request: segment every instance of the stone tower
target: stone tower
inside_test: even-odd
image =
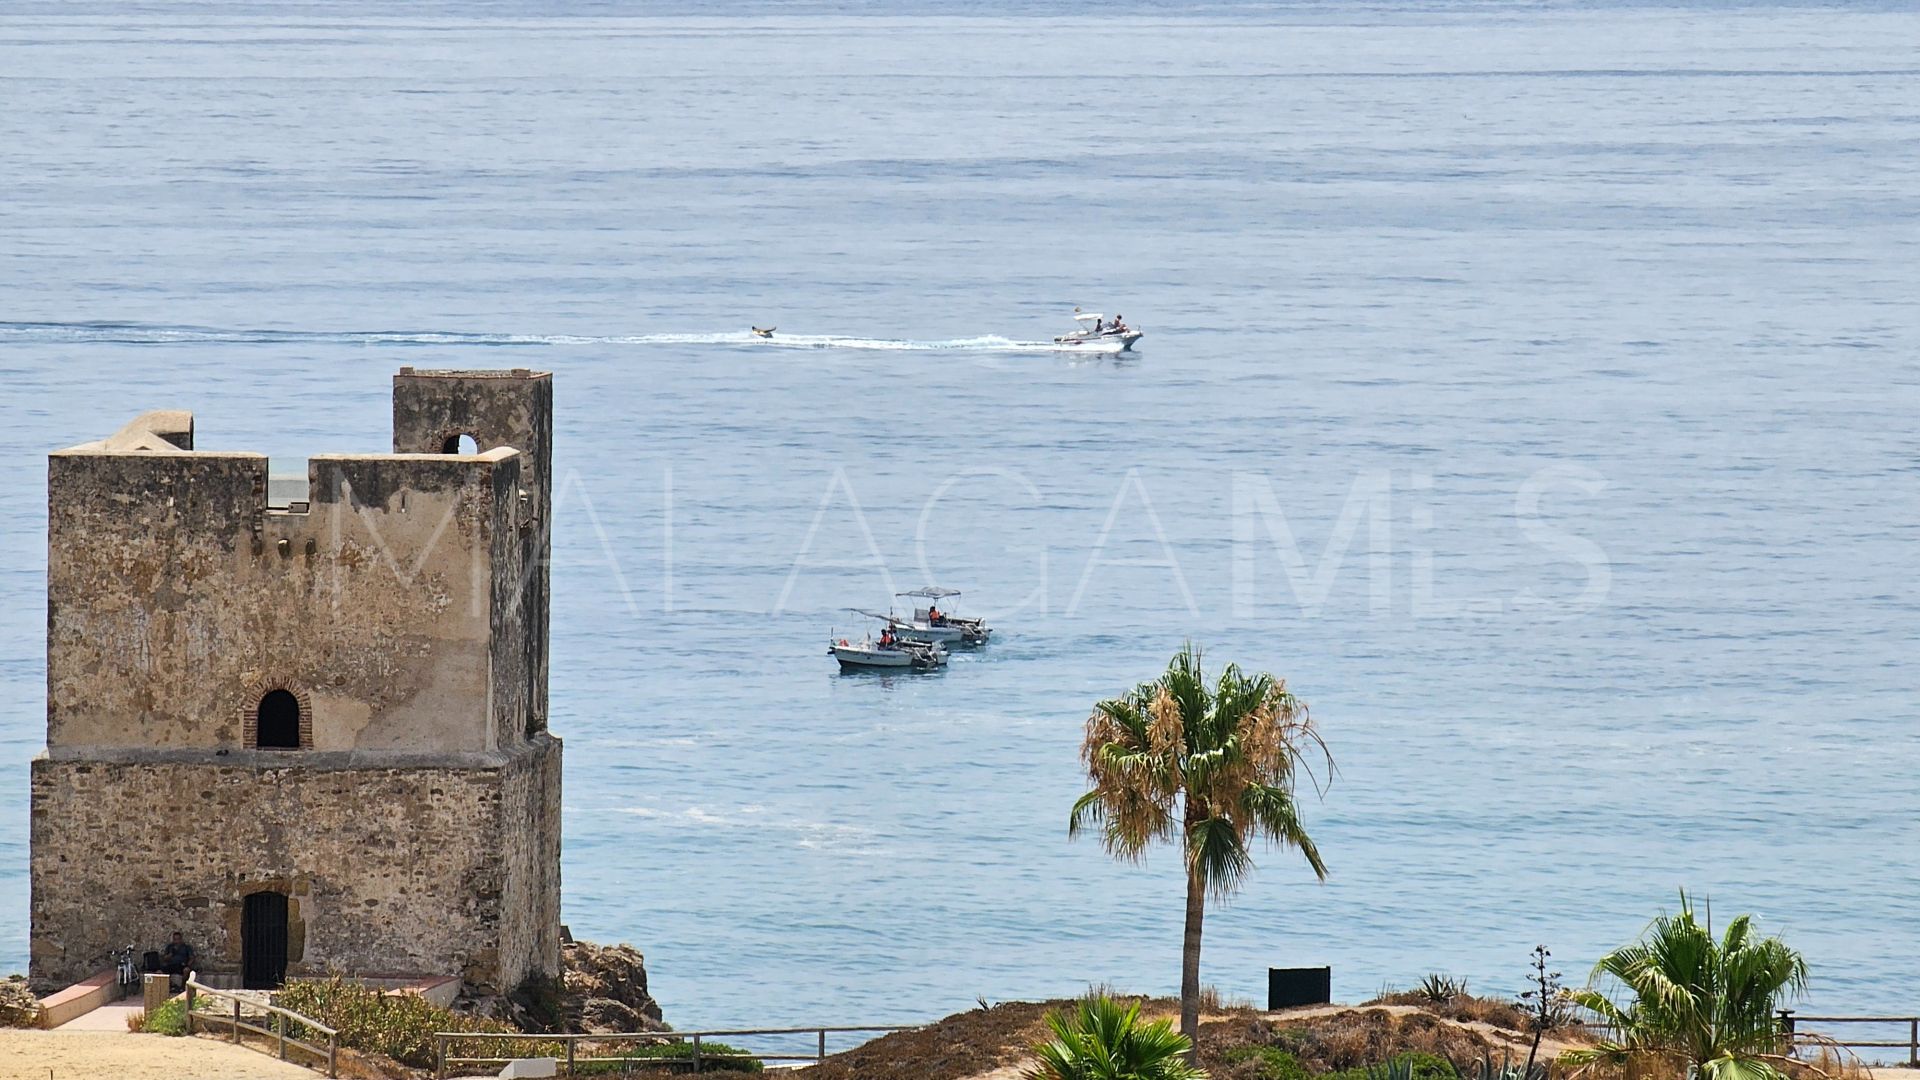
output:
[[[558,972],[561,743],[547,732],[548,565],[552,430],[552,378],[532,371],[400,371],[393,384],[393,454],[313,457],[303,497],[272,498],[262,454],[196,450],[190,413],[148,412],[109,438],[49,457],[48,748],[31,766],[31,974],[40,982],[72,981],[105,967],[110,948],[157,948],[174,929],[185,931],[203,975],[256,987],[307,974],[458,975],[477,991],[507,991],[531,974]]]

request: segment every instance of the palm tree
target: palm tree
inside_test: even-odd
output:
[[[1191,1040],[1173,1031],[1166,1019],[1143,1025],[1139,1021],[1140,1003],[1125,1007],[1104,996],[1082,1001],[1075,1015],[1050,1014],[1046,1020],[1056,1038],[1033,1048],[1039,1063],[1024,1074],[1025,1080],[1205,1080],[1206,1074],[1181,1060],[1191,1049]]]
[[[1803,957],[1777,937],[1761,937],[1753,930],[1751,915],[1737,916],[1717,941],[1712,933],[1710,910],[1704,922],[1696,918],[1690,897],[1682,890],[1678,915],[1661,914],[1637,942],[1609,952],[1594,968],[1593,980],[1609,977],[1625,990],[1627,998],[1619,1004],[1591,986],[1571,992],[1573,999],[1607,1024],[1610,1038],[1596,1046],[1567,1052],[1561,1060],[1569,1065],[1620,1064],[1636,1061],[1684,1069],[1691,1080],[1780,1080],[1783,1057],[1775,1011],[1786,998],[1804,993],[1808,973]]]
[[[1070,836],[1097,825],[1107,850],[1116,857],[1138,862],[1155,840],[1177,839],[1183,849],[1187,887],[1181,994],[1181,1033],[1197,1041],[1200,955],[1206,899],[1231,895],[1253,867],[1248,842],[1257,835],[1299,851],[1322,881],[1327,870],[1297,811],[1294,779],[1308,749],[1318,750],[1332,773],[1332,761],[1302,702],[1271,674],[1246,675],[1230,664],[1211,686],[1203,675],[1200,655],[1189,643],[1172,660],[1163,675],[1120,698],[1098,702],[1088,720],[1082,753],[1092,787],[1072,806]]]

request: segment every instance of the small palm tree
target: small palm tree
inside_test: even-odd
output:
[[[1678,915],[1661,914],[1637,942],[1609,952],[1594,968],[1594,980],[1610,976],[1627,994],[1619,1003],[1592,987],[1571,992],[1574,1002],[1594,1013],[1609,1029],[1609,1038],[1594,1047],[1568,1051],[1560,1060],[1569,1065],[1645,1063],[1683,1069],[1692,1080],[1779,1080],[1784,1059],[1774,1012],[1786,998],[1804,993],[1808,973],[1803,957],[1777,937],[1761,937],[1753,930],[1751,915],[1737,916],[1717,941],[1712,933],[1710,911],[1704,922],[1696,917],[1690,897],[1682,891]]]
[[[1082,1001],[1074,1015],[1050,1014],[1046,1020],[1055,1038],[1033,1048],[1039,1062],[1024,1074],[1026,1080],[1205,1080],[1206,1074],[1182,1060],[1191,1050],[1190,1040],[1173,1030],[1168,1020],[1140,1023],[1138,1002],[1126,1007],[1104,996]]]
[[[1181,996],[1181,1031],[1190,1040],[1198,1040],[1199,965],[1206,899],[1231,895],[1253,867],[1248,841],[1260,836],[1300,851],[1318,878],[1324,881],[1326,869],[1297,812],[1294,780],[1308,748],[1319,751],[1331,773],[1333,763],[1302,702],[1271,674],[1246,675],[1230,664],[1211,686],[1202,672],[1200,655],[1190,644],[1174,657],[1163,675],[1120,698],[1098,702],[1088,720],[1082,753],[1092,788],[1076,801],[1070,817],[1070,835],[1097,824],[1106,848],[1117,857],[1137,862],[1155,840],[1177,839],[1183,850],[1187,881]]]

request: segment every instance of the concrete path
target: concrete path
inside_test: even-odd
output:
[[[84,1031],[130,1033],[127,1024],[128,1018],[135,1014],[145,1012],[138,998],[131,998],[101,1006],[60,1026],[56,1031]]]

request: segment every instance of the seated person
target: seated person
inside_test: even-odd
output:
[[[170,975],[170,987],[178,989],[183,986],[193,957],[193,949],[185,943],[181,932],[175,931],[163,951],[160,972]]]
[[[944,616],[937,608],[937,606],[930,606],[928,610],[928,621],[930,626],[937,626],[941,625]]]

